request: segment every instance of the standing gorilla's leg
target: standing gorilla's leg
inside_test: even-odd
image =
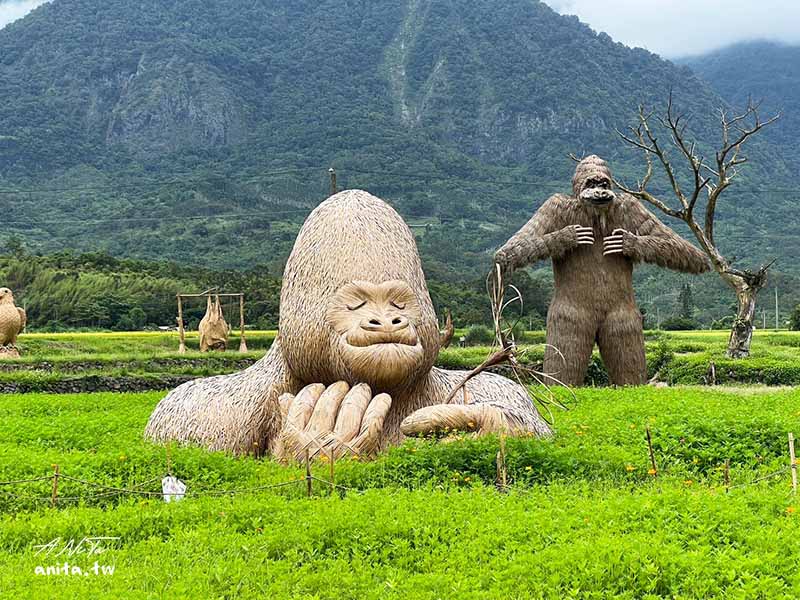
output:
[[[600,327],[598,343],[604,363],[608,371],[611,382],[616,385],[640,385],[645,383],[647,373],[641,316],[636,306],[628,305],[616,308],[608,314]]]
[[[591,312],[562,301],[554,301],[548,311],[547,326],[547,346],[544,359],[544,373],[559,382],[572,386],[579,386],[583,385],[594,345],[596,329]]]

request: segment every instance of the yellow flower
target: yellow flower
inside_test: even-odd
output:
[[[693,481],[691,480],[685,480],[684,483],[687,486],[689,486],[693,484]]]
[[[575,431],[575,434],[580,436],[581,435],[585,434],[584,433],[583,431]]]
[[[470,477],[466,477],[465,476],[464,481],[467,482],[471,481],[471,478]]]
[[[635,470],[636,466],[635,468],[633,465],[626,465],[626,467],[625,467],[627,472],[631,472]]]
[[[795,507],[791,506],[788,506],[790,507],[787,507],[786,511],[788,514],[792,514],[796,511]]]
[[[634,429],[636,428],[636,424],[630,424],[630,429]]]
[[[692,461],[694,465],[699,463],[699,459],[697,457],[693,457]]]
[[[648,475],[655,476],[657,473],[655,469],[651,468],[648,471]]]
[[[530,466],[526,466],[525,469],[527,471],[532,471],[532,467]]]
[[[124,461],[128,458],[124,455],[120,455],[119,459],[120,461]]]

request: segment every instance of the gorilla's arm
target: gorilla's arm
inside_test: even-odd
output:
[[[259,455],[272,450],[278,440],[281,424],[281,413],[279,409],[279,397],[285,393],[296,393],[301,386],[291,375],[284,359],[279,336],[265,356],[246,370],[232,374],[192,380],[176,388],[160,401],[150,418],[145,433],[146,438],[160,442],[175,440],[185,443],[198,443],[212,450],[220,450],[240,454],[254,453]]]
[[[528,222],[495,254],[495,261],[508,274],[519,268],[525,267],[545,258],[558,258],[581,243],[592,243],[591,233],[584,228],[563,223],[563,205],[565,198],[556,194],[546,201]]]
[[[667,268],[678,271],[697,274],[710,270],[710,264],[706,255],[665,225],[639,202],[630,197],[625,213],[626,217],[621,231],[615,231],[615,235],[610,236],[605,243],[606,254],[613,254],[615,248],[636,262],[652,263]]]
[[[513,381],[494,373],[484,372],[469,380],[448,405],[444,404],[453,389],[461,384],[467,372],[445,370],[433,368],[424,393],[433,403],[419,409],[404,419],[401,425],[401,432],[407,436],[416,436],[445,431],[474,431],[480,434],[505,432],[517,434],[533,433],[539,436],[549,436],[553,432],[533,404],[524,387]]]

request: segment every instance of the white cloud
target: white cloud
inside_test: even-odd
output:
[[[790,43],[800,43],[800,1],[796,0],[544,0],[544,2],[562,14],[576,15],[595,30],[605,32],[615,40],[634,47],[642,47],[667,57],[678,57],[702,53],[741,41],[759,39],[765,39]]]
[[[50,0],[10,0],[4,1],[0,0],[0,29],[12,22],[21,18],[35,8],[45,3]]]

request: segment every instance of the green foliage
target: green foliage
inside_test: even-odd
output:
[[[796,331],[800,330],[800,304],[793,309],[791,314],[790,321],[790,328]]]
[[[668,331],[688,331],[698,329],[698,323],[694,319],[681,316],[676,316],[664,320],[661,325],[661,329]]]
[[[304,485],[227,497],[202,496],[202,491],[255,487],[302,478],[302,468],[173,445],[172,470],[200,495],[169,505],[156,498],[105,497],[80,502],[64,499],[56,511],[0,495],[0,586],[10,597],[106,598],[164,596],[220,597],[407,598],[554,598],[791,598],[800,583],[795,567],[800,555],[795,539],[800,529],[786,475],[759,483],[753,481],[786,465],[785,432],[793,428],[800,405],[800,393],[789,390],[768,393],[743,390],[634,388],[579,391],[568,412],[556,414],[557,435],[553,440],[507,439],[506,454],[512,489],[507,495],[493,490],[497,438],[410,441],[371,463],[341,461],[336,464],[337,484],[367,490],[332,495],[322,482],[314,482],[314,498],[306,499]],[[159,395],[96,394],[83,396],[2,396],[0,404],[0,481],[46,475],[57,462],[65,474],[114,486],[130,486],[164,474],[165,449],[142,441],[141,430]],[[103,556],[69,556],[69,565],[114,564],[115,575],[107,577],[46,577],[33,575],[36,565],[63,564],[63,558],[36,556],[35,544],[97,536],[120,537]],[[59,496],[90,495],[94,488],[62,478]],[[660,477],[651,477],[644,428],[651,429]],[[23,494],[50,499],[50,481],[28,484]],[[749,484],[724,493],[722,467],[729,458],[732,484]],[[328,465],[314,464],[314,476],[328,477]]]
[[[482,325],[472,325],[467,330],[465,337],[466,343],[470,345],[489,345],[495,340],[494,332],[489,327]]]
[[[174,326],[177,309],[175,297],[177,293],[194,293],[218,286],[222,291],[241,292],[245,293],[245,321],[273,328],[277,325],[280,281],[270,276],[264,267],[243,272],[210,270],[180,266],[173,264],[116,259],[104,253],[76,254],[65,252],[49,256],[0,256],[0,281],[15,292],[17,303],[27,308],[29,328],[52,332],[84,328],[123,330],[140,330],[147,326]],[[184,300],[184,320],[191,328],[195,328],[205,312],[204,302]],[[238,301],[222,303],[225,314],[231,325],[238,325]]]
[[[81,1],[70,4],[52,2],[0,31],[0,169],[4,194],[0,195],[0,212],[14,217],[0,224],[0,237],[14,236],[32,252],[54,252],[65,248],[219,268],[254,269],[261,264],[272,277],[278,277],[301,222],[328,191],[327,167],[337,166],[340,188],[363,188],[389,200],[414,227],[438,310],[451,307],[457,326],[489,322],[483,283],[493,250],[522,225],[549,194],[568,190],[573,165],[565,156],[570,152],[596,151],[610,160],[620,178],[631,181],[641,177],[641,157],[623,150],[614,128],[625,129],[641,102],[655,109],[672,89],[683,113],[690,114],[703,151],[719,136],[712,123],[722,99],[689,72],[641,49],[629,49],[540,3],[524,0],[420,4],[408,0],[379,8],[368,2],[266,0],[243,4],[234,0],[124,1]],[[800,253],[787,218],[794,204],[785,195],[751,190],[793,184],[792,169],[784,173],[782,158],[755,140],[749,169],[743,172],[736,204],[720,204],[723,249],[752,264]],[[528,287],[521,272],[513,280],[523,291],[528,328],[545,312],[553,278],[539,270]],[[729,312],[730,291],[707,283],[694,295],[704,324]],[[646,297],[657,297],[676,287],[676,276],[659,273],[639,276]],[[95,303],[80,318],[98,323],[117,309]],[[754,232],[763,243],[742,248],[736,241]],[[75,326],[54,317],[52,330]],[[250,320],[271,327],[266,312]],[[788,275],[796,274],[793,260],[786,260]]]

